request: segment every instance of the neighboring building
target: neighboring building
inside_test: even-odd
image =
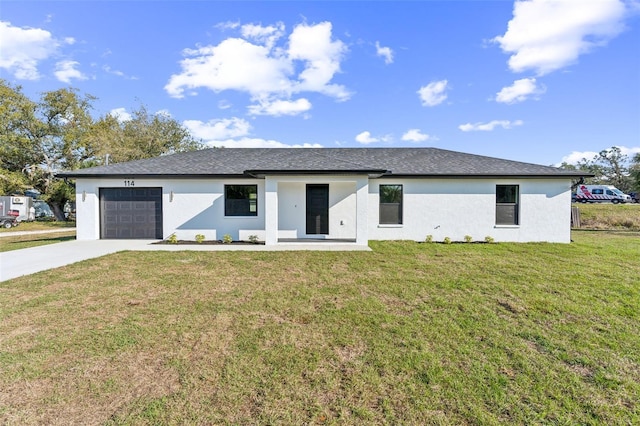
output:
[[[61,173],[61,177],[76,179],[77,238],[82,240],[101,239],[163,239],[174,233],[180,239],[194,239],[198,233],[211,240],[230,234],[234,240],[248,240],[252,234],[269,245],[284,241],[318,239],[343,240],[365,245],[371,240],[423,240],[430,234],[436,242],[448,237],[461,242],[467,234],[479,242],[489,235],[496,241],[530,242],[535,241],[570,243],[571,179],[590,174],[544,166],[431,148],[389,148],[243,149],[215,148]]]

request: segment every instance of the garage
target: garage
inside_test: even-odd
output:
[[[100,188],[100,239],[162,239],[162,188]]]

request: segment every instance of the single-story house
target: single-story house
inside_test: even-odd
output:
[[[292,241],[327,240],[348,241],[364,245],[370,240],[423,240],[430,235],[436,242],[448,237],[453,241],[463,241],[467,235],[477,242],[489,237],[498,242],[570,242],[571,179],[589,174],[551,167],[433,148],[307,148],[250,149],[213,148],[66,172],[58,176],[76,179],[77,238],[81,240],[108,239],[164,239],[175,233],[178,238],[192,240],[199,234],[210,240],[218,240],[229,234],[234,240],[259,239],[269,245]]]

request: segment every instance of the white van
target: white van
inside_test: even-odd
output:
[[[611,202],[615,204],[620,203],[632,202],[631,198],[615,187],[610,185],[584,185],[582,184],[577,186],[576,195],[576,201],[584,203],[589,202]]]

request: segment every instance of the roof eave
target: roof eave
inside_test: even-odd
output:
[[[141,178],[156,179],[163,178],[182,179],[205,178],[245,178],[251,177],[243,174],[205,174],[201,173],[191,174],[176,174],[164,173],[160,174],[144,173],[93,173],[89,174],[61,173],[56,175],[56,177],[73,179],[82,178]]]
[[[507,173],[487,173],[481,174],[475,173],[468,173],[464,174],[458,173],[438,173],[416,174],[395,174],[391,173],[383,176],[383,177],[406,178],[495,178],[521,178],[525,179],[538,178],[569,178],[592,177],[595,175],[587,173],[569,174],[531,174],[515,173],[511,174]]]

